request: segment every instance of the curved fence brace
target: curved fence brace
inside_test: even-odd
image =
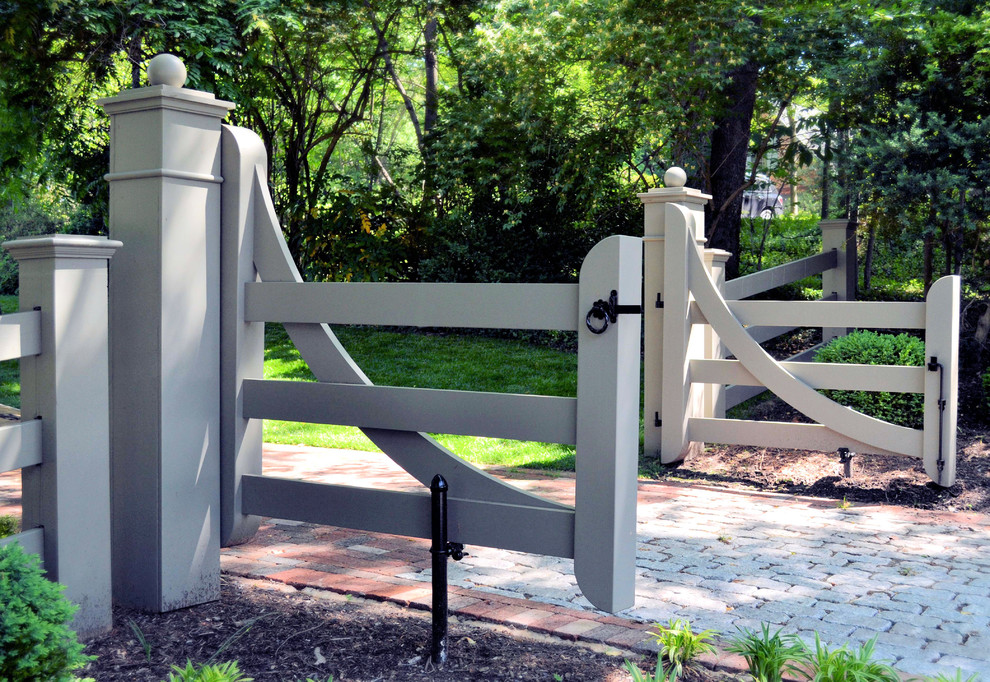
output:
[[[227,329],[233,324],[263,335],[263,323],[243,321],[243,283],[259,280],[270,282],[301,282],[302,278],[284,240],[266,182],[266,151],[259,137],[248,129],[223,126],[225,196],[248,196],[250,201],[234,214],[225,211],[225,244],[242,253],[237,281],[225,281],[224,301],[231,309],[241,311],[240,322],[225,319],[223,349],[232,356],[225,365],[242,363],[242,369],[225,372],[225,392],[228,402],[235,405],[236,413],[225,407],[223,413],[239,424],[239,435],[243,435],[251,421],[243,417],[242,393],[236,378],[258,378],[262,376],[260,358],[263,354],[263,337],[260,353],[255,342],[255,358],[233,357],[237,346],[225,339],[238,333]],[[573,510],[569,506],[552,501],[509,485],[458,457],[425,433],[365,428],[363,432],[391,459],[427,487],[436,473],[440,471],[457,497],[555,510]],[[242,476],[262,474],[260,421],[258,426],[250,447],[241,440],[234,439],[223,455],[222,543],[228,545],[249,540],[257,528],[258,518],[241,513]],[[371,381],[351,358],[327,324],[307,324],[285,323],[285,329],[318,381],[372,385]],[[249,253],[253,264],[249,268],[243,254]],[[236,155],[227,148],[237,148]]]
[[[875,447],[920,458],[923,452],[922,431],[893,425],[863,414],[828,399],[788,372],[764,351],[732,314],[705,269],[701,253],[697,246],[689,244],[687,250],[690,288],[706,319],[716,330],[722,341],[760,382],[787,403],[812,419],[837,432]],[[683,224],[679,231],[688,229],[690,214],[680,206],[668,204],[668,226],[676,221]]]

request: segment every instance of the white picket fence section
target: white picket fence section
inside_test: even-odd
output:
[[[959,277],[946,277],[934,284],[925,303],[883,303],[830,300],[808,302],[731,300],[800,279],[827,265],[836,274],[822,279],[829,299],[839,298],[843,279],[853,285],[854,259],[843,259],[838,249],[726,284],[716,264],[721,254],[703,250],[703,202],[708,198],[696,191],[678,188],[661,195],[640,195],[647,204],[647,234],[651,234],[650,204],[663,208],[653,212],[654,255],[658,252],[662,260],[651,262],[647,246],[646,281],[660,284],[661,301],[652,330],[647,316],[646,349],[661,347],[663,353],[652,363],[660,372],[651,372],[647,356],[646,409],[656,404],[652,452],[666,462],[679,461],[708,442],[815,450],[847,449],[860,453],[899,454],[923,459],[926,472],[938,485],[951,486],[955,478],[956,395],[958,352]],[[925,368],[776,362],[759,345],[761,341],[796,327],[823,327],[825,338],[850,328],[924,329],[928,363]],[[825,398],[817,389],[915,392],[925,394],[924,429],[909,429],[877,420]],[[803,424],[726,420],[724,386],[754,387],[750,395],[768,389],[817,423]],[[843,241],[854,248],[852,228]],[[723,359],[726,348],[736,359]]]
[[[0,316],[0,360],[21,359],[21,422],[0,427],[0,474],[20,469],[22,481],[22,532],[0,540],[0,545],[16,542],[27,552],[40,555],[47,577],[66,585],[66,596],[80,607],[71,624],[83,638],[111,629],[111,603],[108,340],[107,262],[121,243],[97,237],[59,235],[18,240],[3,244],[20,266],[20,307],[23,312]]]

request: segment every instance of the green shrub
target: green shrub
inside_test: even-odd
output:
[[[900,676],[892,667],[873,658],[876,636],[855,651],[850,650],[844,645],[838,649],[830,650],[823,646],[816,632],[815,651],[811,653],[810,666],[807,677],[814,682],[848,682],[854,680],[858,682],[900,682]]]
[[[753,678],[762,682],[781,682],[784,673],[792,675],[802,672],[798,664],[807,660],[809,656],[806,646],[796,635],[782,635],[779,629],[771,634],[769,624],[763,623],[760,632],[744,628],[740,629],[738,635],[732,638],[726,648],[729,652],[741,655],[746,660],[748,669]]]
[[[19,524],[17,518],[11,515],[0,516],[0,538],[7,537],[16,534],[18,531]]]
[[[252,682],[253,678],[246,677],[240,672],[237,661],[233,661],[221,664],[211,664],[196,666],[189,660],[184,668],[176,665],[172,666],[173,671],[166,682]]]
[[[694,633],[688,620],[671,619],[666,627],[657,622],[654,624],[658,631],[652,635],[660,648],[658,664],[662,669],[667,680],[672,681],[680,677],[683,673],[684,668],[688,667],[697,657],[703,654],[716,652],[710,641],[714,634],[714,630],[705,630],[699,633]]]
[[[63,587],[44,578],[37,556],[25,554],[17,542],[0,547],[0,622],[0,680],[7,682],[36,682],[40,680],[59,682],[75,679],[70,671],[79,668],[93,658],[82,654],[83,647],[77,640],[75,634],[67,625],[76,609],[62,594]]]
[[[893,335],[876,333],[871,331],[856,331],[844,337],[836,338],[817,352],[814,358],[815,362],[847,363],[873,365],[896,365],[921,366],[925,364],[924,343],[918,338],[904,334]],[[827,390],[822,392],[832,400],[881,420],[913,428],[921,428],[923,421],[923,394]]]

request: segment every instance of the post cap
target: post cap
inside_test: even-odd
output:
[[[174,55],[168,54],[158,54],[149,61],[147,69],[147,75],[150,85],[167,85],[180,88],[184,85],[187,75],[186,69],[181,59]]]
[[[673,166],[666,171],[663,178],[665,187],[670,188],[679,188],[685,186],[687,178],[686,172],[681,167]]]

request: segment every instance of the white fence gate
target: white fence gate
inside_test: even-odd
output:
[[[734,295],[747,295],[746,284],[721,283],[702,247],[703,215],[700,209],[708,198],[695,190],[679,189],[681,196],[662,204],[662,263],[651,262],[647,245],[646,284],[662,282],[663,302],[658,338],[647,320],[646,350],[662,347],[660,381],[647,364],[647,412],[649,416],[651,378],[658,412],[659,451],[663,461],[678,461],[706,441],[813,450],[834,450],[844,447],[858,453],[897,454],[923,459],[926,472],[938,485],[949,486],[954,483],[958,352],[959,277],[946,277],[933,284],[925,303],[883,303],[824,300],[803,302],[727,300],[722,289],[735,289]],[[760,346],[757,328],[788,329],[798,326],[827,328],[832,333],[846,328],[925,329],[926,367],[906,367],[774,361]],[[912,429],[877,420],[827,399],[817,389],[913,392],[925,394],[924,429]],[[723,384],[764,387],[817,423],[806,424],[725,420],[724,405],[717,396]],[[836,255],[826,253],[791,267],[793,277]],[[736,359],[722,359],[723,344]]]

